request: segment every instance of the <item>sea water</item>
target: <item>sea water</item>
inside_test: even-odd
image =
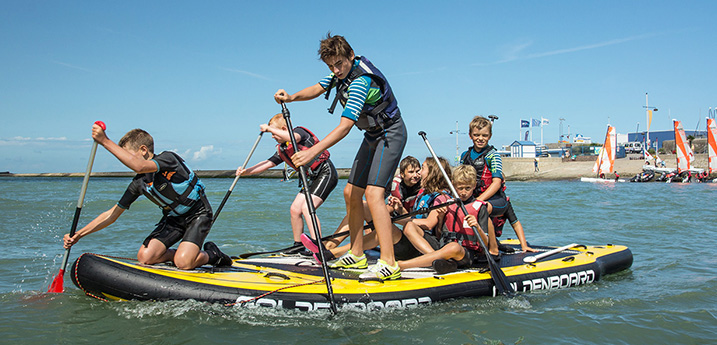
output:
[[[508,192],[530,243],[559,246],[575,242],[588,245],[619,244],[629,246],[634,255],[633,267],[590,285],[520,294],[513,298],[464,298],[416,308],[365,312],[341,309],[336,317],[327,312],[301,312],[265,308],[251,309],[233,308],[192,301],[152,302],[104,302],[84,295],[65,274],[65,294],[49,294],[45,292],[60,267],[64,252],[60,238],[70,230],[82,178],[0,178],[0,231],[2,235],[0,263],[0,342],[30,344],[84,344],[107,343],[132,344],[225,343],[293,344],[298,343],[327,344],[543,344],[547,343],[582,344],[700,344],[717,342],[717,236],[715,232],[717,184],[618,183],[604,184],[573,182],[508,182]],[[230,255],[283,248],[292,244],[287,208],[297,193],[297,181],[241,178],[208,237]],[[81,240],[70,252],[70,264],[84,251],[132,258],[161,215],[157,207],[141,197],[116,223]],[[80,220],[80,227],[116,203],[130,180],[118,178],[92,178]],[[317,212],[324,228],[332,232],[346,212],[341,191],[347,180],[340,180],[338,187]],[[203,179],[215,210],[231,185],[232,179]],[[508,225],[503,237],[515,237]]]

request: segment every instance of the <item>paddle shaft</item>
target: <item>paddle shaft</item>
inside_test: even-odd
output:
[[[233,182],[224,197],[216,211],[213,218],[212,223],[216,220],[219,214],[223,208],[236,185],[240,176],[236,176],[233,181]],[[241,168],[244,170],[254,152],[260,141],[264,132],[260,132],[248,155]]]
[[[320,239],[321,237],[315,207],[309,190],[309,186],[306,171],[306,167],[303,165],[298,167],[300,177],[310,216],[315,238]],[[331,283],[331,278],[329,274],[324,253],[325,249],[322,241],[318,241],[319,251],[319,256],[323,273],[326,283],[329,300],[333,314],[337,314],[336,304]],[[290,140],[295,152],[299,152],[290,117],[290,113],[284,102],[282,102],[282,115],[285,120]]]
[[[71,237],[75,235],[79,221],[80,216],[92,168],[98,145],[96,141],[93,140],[91,151],[82,184],[81,189],[71,227],[69,233]],[[56,292],[60,293],[64,291],[64,274],[68,261],[71,247],[65,250],[61,267],[57,275],[56,275],[48,289],[48,292]],[[106,125],[100,121],[94,122],[104,130],[106,130]]]
[[[573,247],[578,246],[577,242],[572,244],[557,248],[537,255],[525,257],[523,260],[526,263],[533,263],[541,259],[552,255],[563,251]]]
[[[505,275],[493,259],[490,254],[486,245],[480,236],[477,236],[479,243],[481,246],[487,259],[491,273],[493,279],[498,292],[511,298],[514,292],[512,288],[509,284]],[[448,185],[456,201],[465,215],[469,215],[463,203],[453,185],[450,179],[434,151],[427,138],[425,132],[421,131],[418,134],[422,137],[426,145]],[[474,226],[470,226],[476,235],[478,235],[478,229]]]
[[[444,203],[425,208],[421,208],[405,214],[397,216],[391,218],[392,223],[393,222],[407,218],[419,214],[424,214],[429,212],[435,209],[448,206],[456,202],[452,199]],[[298,244],[293,246],[281,249],[261,252],[247,253],[239,255],[239,258],[245,259],[246,258],[257,255],[268,254],[279,252],[286,251],[298,248],[303,246],[303,244]],[[349,235],[349,231],[343,231],[326,236],[320,239],[323,241],[332,239],[338,237],[342,236]],[[374,223],[370,222],[362,228],[365,230],[373,228],[373,224]]]

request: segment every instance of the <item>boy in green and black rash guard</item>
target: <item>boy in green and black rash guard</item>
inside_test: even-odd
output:
[[[355,55],[351,47],[342,36],[333,36],[329,33],[321,42],[319,54],[332,73],[321,81],[291,95],[281,88],[274,95],[276,103],[311,100],[336,88],[336,100],[341,102],[344,109],[339,125],[317,144],[307,150],[296,153],[292,158],[296,166],[304,165],[325,150],[342,140],[354,126],[365,131],[364,138],[354,160],[345,192],[352,248],[333,265],[338,268],[364,268],[368,265],[364,253],[362,224],[364,220],[363,199],[364,195],[373,220],[382,250],[380,260],[360,278],[396,279],[400,277],[400,269],[396,263],[392,247],[391,218],[384,201],[384,193],[389,186],[401,158],[407,139],[407,132],[395,97],[385,76],[365,57]],[[318,246],[304,243],[307,248]]]
[[[174,153],[166,151],[156,155],[153,152],[154,148],[153,139],[146,131],[139,129],[131,130],[116,144],[107,137],[100,126],[94,124],[92,136],[94,140],[101,145],[137,174],[118,203],[110,209],[101,214],[72,236],[66,234],[63,239],[65,248],[69,248],[83,237],[111,225],[140,195],[144,195],[162,209],[163,217],[157,227],[144,241],[137,254],[138,262],[145,264],[152,264],[171,261],[180,269],[191,269],[206,264],[218,266],[229,266],[233,263],[228,256],[220,251],[214,242],[207,242],[204,246],[204,251],[199,250],[212,225],[212,212],[211,207],[205,196],[204,186],[193,171],[186,166],[181,157]],[[176,250],[169,248],[177,242],[181,242]]]

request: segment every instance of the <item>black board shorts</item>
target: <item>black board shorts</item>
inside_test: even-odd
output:
[[[338,174],[335,167],[330,159],[326,159],[308,178],[309,190],[310,194],[318,197],[325,201],[332,191],[334,190],[338,183]]]
[[[348,179],[348,183],[361,188],[366,188],[367,185],[371,185],[388,188],[394,176],[402,156],[408,137],[407,131],[403,120],[399,117],[390,125],[383,130],[375,131],[365,131],[364,138],[353,162],[352,168]]]
[[[402,234],[402,235],[399,241],[393,245],[395,259],[403,261],[412,259],[424,254],[417,250],[406,236]],[[431,246],[434,250],[438,250],[440,247],[438,240],[433,236],[428,233],[424,232],[424,238]]]
[[[181,240],[190,242],[195,244],[201,248],[203,243],[209,232],[212,224],[213,214],[212,216],[211,208],[205,198],[201,198],[197,203],[186,215],[176,216],[164,216],[157,225],[154,231],[144,240],[143,245],[146,247],[152,239],[156,239],[163,243],[167,249]]]

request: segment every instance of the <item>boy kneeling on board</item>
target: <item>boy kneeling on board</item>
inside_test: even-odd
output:
[[[173,261],[177,268],[188,270],[207,264],[218,266],[231,266],[232,261],[229,256],[221,252],[213,242],[204,243],[204,252],[200,249],[212,226],[212,209],[205,195],[204,185],[177,154],[167,150],[155,156],[153,139],[150,134],[141,129],[132,129],[117,144],[108,138],[102,128],[95,124],[92,128],[92,137],[125,165],[137,173],[122,197],[116,205],[101,214],[73,235],[65,234],[63,240],[66,249],[78,242],[80,238],[109,226],[142,194],[162,209],[163,217],[155,229],[144,241],[137,254],[138,261],[143,264],[152,264]],[[168,249],[177,242],[181,242],[177,249]]]

